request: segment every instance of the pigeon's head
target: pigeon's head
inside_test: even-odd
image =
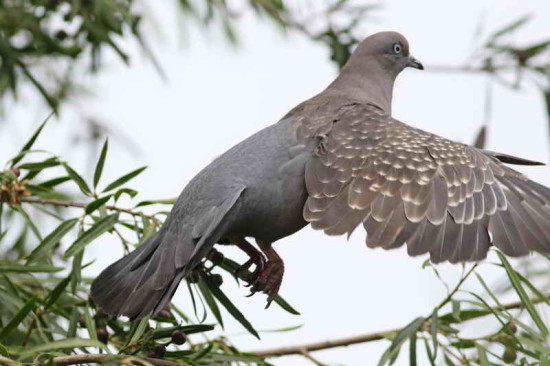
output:
[[[368,37],[359,44],[352,56],[357,61],[371,64],[374,63],[378,64],[388,73],[395,76],[407,67],[423,70],[423,65],[410,54],[408,41],[400,33],[388,31],[377,33]]]
[[[391,103],[394,83],[399,73],[407,67],[423,70],[423,66],[420,62],[410,55],[408,42],[401,34],[394,32],[381,32],[370,36],[359,44],[343,68],[340,74],[329,87],[329,91],[334,90],[352,97],[375,105],[387,113],[391,115]]]

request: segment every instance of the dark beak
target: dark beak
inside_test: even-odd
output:
[[[422,63],[415,58],[411,56],[409,56],[408,59],[406,66],[408,67],[415,68],[420,70],[424,70]]]

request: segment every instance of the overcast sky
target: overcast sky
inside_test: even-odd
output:
[[[49,125],[37,147],[51,149],[82,169],[87,167],[85,157],[68,137],[79,125],[74,122],[79,114],[98,116],[112,128],[125,134],[137,145],[140,153],[130,152],[116,133],[111,136],[110,157],[105,173],[106,183],[139,166],[148,165],[149,169],[131,184],[141,192],[140,199],[174,198],[198,171],[227,149],[256,131],[275,122],[295,105],[321,91],[336,75],[336,67],[329,61],[326,49],[294,34],[284,35],[273,26],[245,17],[239,26],[240,48],[231,48],[215,31],[207,34],[190,29],[182,33],[176,12],[167,4],[149,2],[154,15],[161,26],[161,39],[152,31],[149,38],[169,80],[165,84],[135,45],[128,43],[126,48],[133,56],[129,69],[114,57],[109,57],[108,70],[88,86],[97,96],[66,109],[60,121]],[[301,312],[301,316],[289,315],[275,306],[264,311],[265,299],[261,294],[246,299],[247,289],[237,288],[228,277],[223,287],[257,329],[272,329],[303,324],[301,329],[287,333],[265,333],[260,342],[247,334],[231,337],[242,351],[324,340],[384,330],[405,325],[417,316],[427,314],[445,295],[445,289],[430,270],[420,268],[426,257],[408,258],[404,248],[392,251],[366,249],[363,231],[357,230],[349,241],[342,237],[329,237],[307,228],[293,236],[282,240],[274,246],[285,260],[286,268],[281,294]],[[532,13],[536,18],[515,39],[526,43],[550,36],[550,2],[521,0],[405,1],[384,1],[385,7],[376,13],[376,23],[367,23],[364,35],[383,30],[398,30],[409,39],[412,53],[426,65],[460,65],[467,59],[476,43],[475,31],[482,20],[488,30],[496,29],[524,14]],[[471,142],[482,123],[487,79],[479,75],[445,74],[407,69],[396,83],[393,111],[395,117],[409,124],[464,142]],[[547,162],[547,122],[540,93],[532,84],[518,92],[493,84],[493,107],[487,148]],[[7,157],[19,148],[48,112],[35,98],[23,101],[6,115],[18,123],[0,126],[0,155]],[[377,342],[314,353],[322,362],[355,365],[374,365],[389,342]],[[96,274],[121,254],[115,239],[94,242],[88,259],[98,258],[88,274]],[[548,167],[523,170],[538,182],[550,183]],[[440,265],[443,277],[453,283],[461,274],[461,266]],[[300,356],[272,361],[277,365],[306,365],[311,363]],[[186,292],[183,286],[174,298],[191,313]],[[226,335],[242,333],[243,329],[227,317]],[[222,248],[223,252],[239,259],[245,258],[235,250]],[[485,266],[488,279],[497,276],[489,266]],[[403,356],[397,364],[408,364]]]

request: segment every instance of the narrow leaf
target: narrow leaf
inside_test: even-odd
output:
[[[20,264],[12,263],[0,263],[0,273],[52,273],[61,271],[65,268],[60,267],[56,267],[48,265],[40,265],[32,266]]]
[[[417,348],[416,346],[417,342],[417,338],[416,331],[415,333],[411,334],[409,342],[410,342],[409,359],[410,357],[409,365],[412,366],[417,366]]]
[[[433,354],[434,360],[437,358],[438,344],[437,338],[438,328],[438,307],[435,307],[431,317],[431,333],[433,350]]]
[[[111,195],[110,195],[103,197],[91,202],[92,203],[88,204],[85,210],[86,215],[87,214],[90,214],[102,206],[107,202],[108,202],[111,197]]]
[[[56,285],[56,286],[48,295],[45,299],[43,303],[44,303],[44,309],[47,309],[51,307],[58,299],[63,293],[70,282],[71,276],[68,276]]]
[[[64,258],[68,258],[73,256],[80,252],[90,243],[106,232],[112,229],[117,222],[120,214],[116,213],[107,216],[103,218],[97,222],[88,230],[78,237],[74,243],[70,246],[64,256]]]
[[[204,278],[201,277],[197,284],[200,291],[204,300],[210,309],[212,313],[222,328],[224,327],[223,319],[221,313],[217,304],[209,289],[208,285],[205,282]]]
[[[493,34],[490,38],[491,42],[503,36],[504,35],[509,33],[519,28],[524,25],[527,21],[529,21],[531,17],[530,15],[525,15],[516,20]]]
[[[212,282],[211,278],[205,276],[201,278],[203,278],[212,294],[226,309],[238,322],[253,335],[257,338],[260,339],[260,338],[257,332],[250,323],[238,309],[232,303],[216,284]]]
[[[27,265],[35,261],[43,254],[51,250],[74,226],[78,221],[77,217],[63,222],[46,237],[29,255],[27,261]]]
[[[138,175],[146,169],[148,167],[144,167],[137,169],[121,177],[110,184],[105,188],[103,192],[107,192],[112,190],[126,183]]]
[[[0,332],[0,339],[4,339],[14,330],[18,327],[18,325],[22,323],[29,313],[35,309],[37,298],[33,297],[27,301],[23,307],[18,311],[8,323],[4,326]]]
[[[93,181],[94,183],[94,189],[96,188],[100,180],[103,170],[107,153],[108,151],[108,139],[106,139],[100,154],[100,156],[95,169]]]
[[[63,166],[67,172],[70,178],[75,182],[82,192],[83,193],[88,196],[92,194],[91,193],[90,189],[84,179],[73,169],[68,165],[66,163],[62,163]]]
[[[15,158],[12,160],[11,167],[14,167],[24,156],[23,152],[30,150],[33,145],[45,126],[48,121],[50,118],[54,113],[52,112],[44,121],[39,127],[33,135],[22,148],[19,155]]]
[[[533,320],[543,335],[544,337],[548,336],[548,329],[540,316],[531,300],[525,291],[516,272],[512,267],[509,262],[505,257],[504,254],[499,251],[496,251],[499,257],[516,292]]]
[[[66,339],[43,344],[27,350],[19,355],[19,360],[23,360],[36,355],[46,352],[55,350],[66,349],[73,349],[87,347],[95,347],[100,348],[110,353],[109,349],[102,343],[96,340],[73,338],[69,338],[71,339]]]
[[[90,340],[91,339],[97,340],[97,335],[94,321],[92,318],[88,304],[86,304],[86,306],[84,310],[84,319],[85,323],[89,336]]]

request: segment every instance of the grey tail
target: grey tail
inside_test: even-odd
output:
[[[156,314],[168,305],[186,271],[186,266],[181,264],[190,262],[192,250],[178,250],[177,241],[177,235],[170,230],[169,225],[165,225],[158,233],[144,242],[141,246],[105,269],[93,282],[91,288],[91,297],[97,306],[107,314],[127,316],[132,319],[139,319],[151,314]],[[194,248],[191,244],[190,249]],[[179,256],[179,260],[175,259]]]

